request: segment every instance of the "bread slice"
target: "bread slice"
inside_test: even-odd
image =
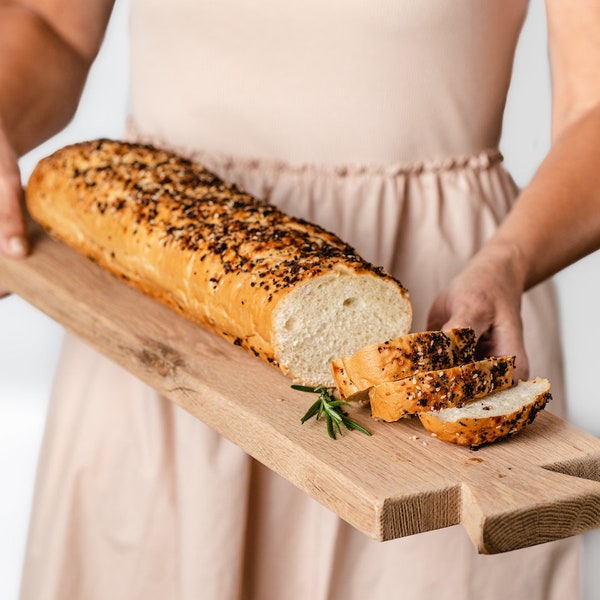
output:
[[[370,343],[406,334],[411,329],[412,311],[407,291],[397,280],[362,259],[350,246],[318,226],[291,217],[222,180],[199,165],[176,154],[149,146],[106,140],[95,140],[65,147],[38,163],[27,184],[26,199],[30,214],[54,236],[145,293],[277,367],[294,380],[309,385],[334,386],[329,364],[333,358],[349,354]]]
[[[361,391],[355,383],[349,377],[343,363],[343,359],[335,359],[330,362],[331,373],[341,399],[346,401],[353,396],[356,396]],[[366,400],[368,401],[368,395]]]
[[[538,412],[542,410],[551,399],[550,384],[547,379],[538,378],[528,381],[521,381],[515,386],[491,394],[480,399],[469,402],[459,408],[449,408],[434,412],[420,413],[419,417],[425,429],[442,440],[464,446],[476,447],[511,436],[533,422]]]
[[[413,333],[381,343],[370,344],[352,355],[342,357],[331,362],[332,374],[341,397],[345,399],[361,391],[382,383],[401,379],[420,371],[429,371],[449,368],[457,365],[474,361],[476,339],[475,332],[470,328],[456,328],[446,332],[440,331],[429,331]]]
[[[420,373],[396,381],[383,383],[369,389],[369,398],[373,418],[390,422],[399,420],[403,417],[427,411],[438,411],[442,409],[461,405],[470,400],[482,397],[496,390],[507,388],[513,384],[513,377],[515,357],[493,357],[446,369]]]

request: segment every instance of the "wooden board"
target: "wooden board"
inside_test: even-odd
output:
[[[372,437],[349,431],[335,441],[328,439],[322,422],[311,421],[301,425],[299,420],[315,397],[289,388],[291,382],[274,368],[181,317],[118,280],[40,231],[33,229],[33,254],[22,262],[0,258],[0,288],[10,289],[146,382],[372,538],[386,540],[462,523],[480,553],[498,553],[574,535],[600,526],[600,440],[543,411],[534,424],[513,439],[475,451],[435,440],[413,421],[390,424],[373,422],[366,409],[354,409],[351,416],[372,431]]]

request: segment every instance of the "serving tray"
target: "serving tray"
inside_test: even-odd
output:
[[[352,418],[372,431],[371,438],[353,430],[331,441],[322,422],[299,422],[315,396],[291,389],[291,381],[271,366],[178,315],[114,277],[32,225],[32,255],[21,261],[0,258],[0,288],[11,290],[249,453],[370,537],[383,541],[462,523],[480,553],[499,553],[559,539],[600,527],[600,440],[543,410],[534,423],[512,439],[473,451],[437,440],[426,433],[417,422],[410,420],[392,424],[372,421],[367,408],[350,409]]]

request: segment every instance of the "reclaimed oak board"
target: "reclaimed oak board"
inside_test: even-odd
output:
[[[372,421],[367,409],[352,409],[352,417],[373,432],[370,438],[358,432],[347,432],[335,441],[327,437],[323,422],[310,421],[301,426],[300,419],[315,397],[290,388],[291,382],[273,368],[136,291],[36,228],[32,228],[33,253],[22,262],[0,258],[0,288],[11,290],[207,424],[370,537],[383,541],[462,523],[480,553],[498,553],[559,539],[600,527],[600,441],[544,410],[532,425],[512,439],[474,451],[436,440],[412,420],[391,424]]]

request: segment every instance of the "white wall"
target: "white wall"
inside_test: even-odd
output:
[[[528,17],[518,50],[512,87],[509,96],[501,147],[508,166],[520,186],[526,184],[550,145],[550,80],[547,59],[547,42],[543,0],[531,0]],[[600,323],[595,317],[600,296],[600,252],[596,252],[556,276],[561,313],[561,328],[563,335],[570,420],[582,429],[600,437],[600,391],[595,382],[596,370],[599,366],[595,340],[600,333]],[[585,600],[595,600],[600,597],[600,529],[583,535],[584,548],[582,581]]]
[[[0,598],[11,600],[17,597],[18,582],[32,492],[36,458],[42,434],[48,390],[63,330],[15,296],[0,302]],[[546,56],[545,19],[542,0],[533,0],[518,54],[513,87],[510,94],[502,146],[507,164],[519,184],[525,185],[549,146],[549,81]],[[597,359],[594,340],[600,332],[600,326],[594,317],[600,290],[600,252],[564,271],[558,278],[572,420],[582,428],[600,437],[600,394],[593,384]],[[119,136],[123,127],[126,108],[127,62],[127,2],[119,1],[113,17],[105,45],[91,75],[80,110],[70,127],[59,136],[21,161],[25,178],[37,159],[53,149],[71,141],[99,136]],[[583,535],[586,547],[584,572],[585,598],[591,600],[598,597],[600,578],[595,568],[600,562],[600,532]]]

